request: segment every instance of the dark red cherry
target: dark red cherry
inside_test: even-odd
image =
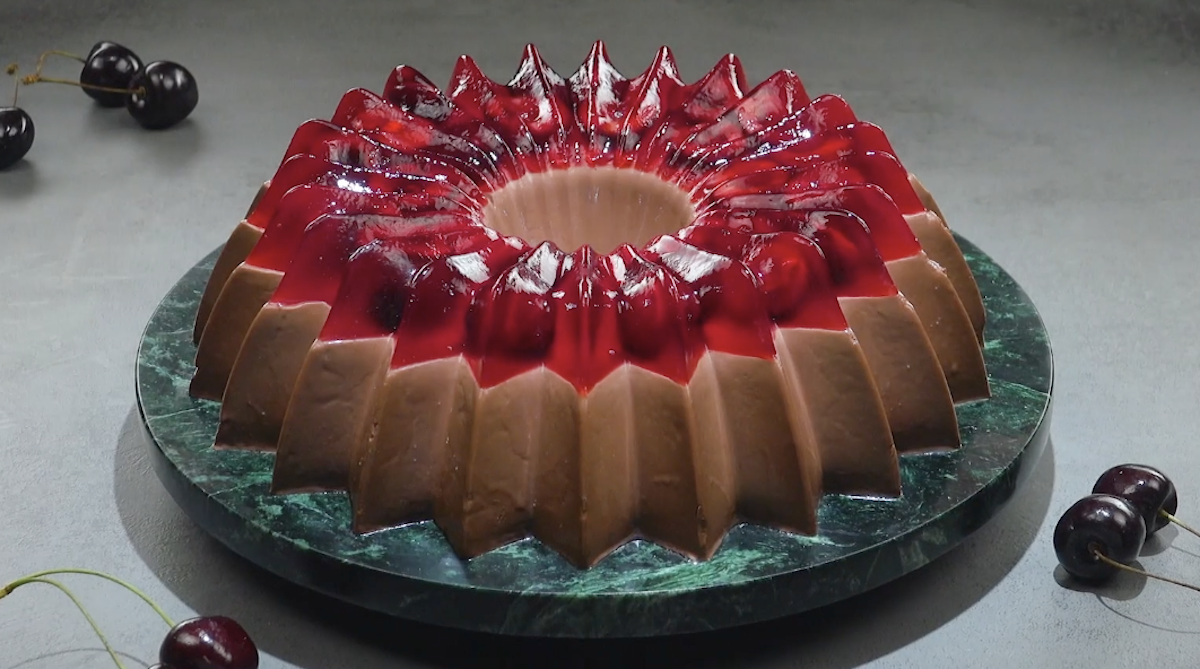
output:
[[[160,648],[159,659],[162,664],[178,669],[257,669],[259,662],[258,650],[249,635],[239,623],[226,616],[203,616],[180,622],[169,631]]]
[[[1137,557],[1146,538],[1146,525],[1137,508],[1125,498],[1104,494],[1093,494],[1080,499],[1063,514],[1054,530],[1053,543],[1059,562],[1068,573],[1082,580],[1097,581],[1107,579],[1116,572],[1117,568],[1100,560],[1095,553],[1098,552],[1118,563],[1127,564]]]
[[[150,129],[165,129],[182,121],[194,110],[198,102],[198,90],[195,78],[185,67],[170,61],[155,61],[148,64],[130,80],[129,87],[133,92],[126,99],[126,109],[144,127]]]
[[[85,85],[84,92],[103,107],[120,107],[125,105],[128,93],[90,89],[85,86],[98,86],[110,88],[129,89],[132,78],[143,68],[143,63],[133,51],[117,43],[102,40],[96,44],[86,57],[80,77],[80,83]]]
[[[1103,493],[1125,498],[1137,508],[1146,523],[1148,535],[1152,535],[1170,523],[1159,511],[1174,515],[1178,506],[1177,492],[1171,480],[1159,470],[1149,466],[1137,464],[1122,464],[1106,470],[1099,478],[1093,488],[1093,493]]]
[[[33,121],[27,112],[17,107],[2,107],[0,111],[0,169],[6,168],[20,161],[29,151],[34,141],[35,131]]]

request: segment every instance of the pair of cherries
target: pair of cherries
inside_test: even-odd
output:
[[[41,82],[77,85],[100,106],[112,108],[124,107],[142,127],[155,130],[169,128],[184,120],[198,105],[198,90],[194,76],[183,66],[172,61],[160,60],[144,64],[140,57],[127,47],[110,41],[100,41],[93,46],[85,58],[58,51],[49,51],[40,56],[36,72],[17,81],[26,85]],[[19,162],[31,149],[35,136],[34,122],[28,112],[18,106],[15,93],[11,107],[0,107],[0,170]],[[47,55],[58,55],[82,61],[83,65],[78,82],[41,76],[41,71]],[[16,64],[8,66],[7,73],[15,76],[17,68]]]
[[[1064,512],[1054,531],[1053,542],[1058,560],[1066,572],[1083,581],[1100,582],[1112,577],[1119,570],[1131,571],[1196,589],[1192,586],[1142,572],[1129,566],[1138,556],[1147,539],[1172,522],[1191,532],[1196,532],[1174,516],[1178,506],[1178,495],[1173,483],[1160,469],[1140,464],[1123,464],[1105,470],[1094,485],[1092,493],[1078,500]]]
[[[164,129],[179,123],[191,113],[198,103],[198,90],[194,76],[183,66],[172,61],[160,60],[143,65],[141,59],[128,47],[109,41],[102,41],[93,46],[85,60],[79,80],[82,90],[100,105],[106,107],[124,107],[139,124],[148,129]]]

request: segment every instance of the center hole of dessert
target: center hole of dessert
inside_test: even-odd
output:
[[[636,170],[607,167],[575,167],[522,176],[492,193],[484,212],[484,223],[502,234],[519,237],[533,245],[549,239],[567,254],[587,244],[599,253],[607,254],[625,242],[638,248],[657,236],[676,232],[690,224],[695,216],[695,211],[683,190],[650,174]]]

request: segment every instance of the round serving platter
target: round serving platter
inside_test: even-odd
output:
[[[968,240],[957,237],[982,292],[988,317],[984,349],[992,393],[990,399],[957,407],[964,447],[951,453],[902,457],[903,496],[894,502],[826,495],[819,508],[819,535],[810,538],[748,525],[733,528],[712,560],[697,563],[648,542],[632,541],[589,570],[577,569],[535,540],[524,540],[467,561],[457,557],[432,521],[361,536],[351,533],[349,504],[345,493],[269,494],[273,454],[212,450],[220,405],[188,395],[195,353],[191,329],[199,300],[220,248],[190,269],[166,295],[147,324],[138,352],[136,379],[138,405],[159,478],[182,509],[202,528],[247,560],[303,587],[385,614],[439,625],[501,634],[554,637],[635,637],[697,632],[751,623],[817,608],[870,590],[925,565],[953,548],[997,513],[1020,489],[1039,459],[1049,436],[1053,367],[1048,335],[1032,301],[1008,273]]]

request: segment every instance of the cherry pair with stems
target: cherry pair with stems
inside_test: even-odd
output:
[[[1091,493],[1078,500],[1064,512],[1055,528],[1053,542],[1059,564],[1072,576],[1084,582],[1103,582],[1120,571],[1126,571],[1200,591],[1200,587],[1170,578],[1149,573],[1130,565],[1138,556],[1147,539],[1172,522],[1192,534],[1200,536],[1200,532],[1175,517],[1178,505],[1177,491],[1172,481],[1159,469],[1142,464],[1124,464],[1107,469],[1097,480]]]
[[[100,41],[83,57],[57,50],[47,51],[40,56],[34,73],[16,79],[12,107],[0,107],[0,170],[19,162],[31,149],[35,136],[34,122],[27,111],[17,106],[20,86],[42,82],[76,85],[102,107],[124,107],[141,126],[148,129],[164,129],[177,124],[189,115],[198,104],[198,90],[194,76],[183,66],[171,61],[161,60],[146,64],[129,48],[111,41]],[[46,58],[53,55],[74,59],[84,63],[78,82],[41,75]],[[14,63],[5,70],[9,75],[17,75],[19,66]]]

